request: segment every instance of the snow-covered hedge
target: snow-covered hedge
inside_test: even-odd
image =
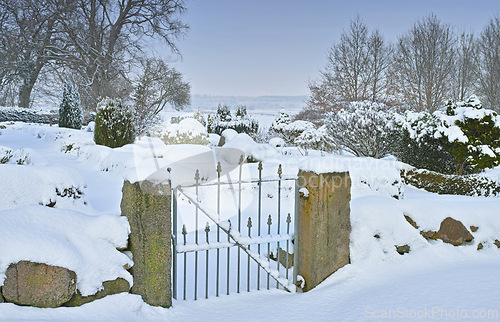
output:
[[[177,144],[189,144],[208,145],[210,142],[206,128],[198,121],[193,118],[184,118],[177,124],[162,123],[156,126],[152,131],[154,135],[160,138],[166,145]]]
[[[14,122],[37,123],[48,124],[58,124],[58,113],[54,111],[39,110],[22,108],[14,107],[4,107],[0,106],[0,122],[5,122],[9,121]]]
[[[476,174],[464,176],[456,175],[446,175],[431,171],[411,169],[413,170],[402,170],[401,175],[405,183],[430,192],[441,194],[473,196],[482,196],[486,197],[491,196],[500,196],[500,183]]]
[[[8,209],[31,204],[41,205],[59,208],[80,209],[86,203],[86,199],[83,193],[84,183],[82,177],[77,173],[73,171],[59,167],[40,166],[30,166],[14,164],[4,164],[0,166],[0,176],[4,182],[9,182],[9,189],[0,194],[0,209]]]

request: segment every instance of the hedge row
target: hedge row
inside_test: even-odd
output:
[[[5,122],[9,121],[16,122],[35,123],[52,124],[58,124],[58,113],[56,112],[51,113],[43,112],[34,112],[33,110],[23,109],[0,108],[0,122]]]
[[[411,185],[415,187],[423,189],[430,192],[441,194],[473,196],[482,196],[486,197],[491,196],[500,196],[500,183],[476,174],[463,176],[457,175],[448,175],[426,170],[410,169],[412,170],[402,170],[401,176],[405,184]]]

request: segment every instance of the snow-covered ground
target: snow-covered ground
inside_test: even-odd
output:
[[[297,153],[263,146],[267,165],[283,164],[284,176],[295,176],[299,167],[318,171],[349,170],[353,181],[351,208],[351,262],[311,292],[290,294],[280,290],[260,291],[195,301],[175,301],[171,309],[152,307],[144,303],[138,295],[118,294],[75,308],[42,309],[22,307],[7,303],[0,303],[0,320],[9,321],[179,321],[269,320],[274,321],[355,321],[367,319],[436,319],[453,320],[500,319],[498,299],[500,295],[500,251],[493,242],[500,237],[500,198],[441,196],[404,186],[396,180],[400,169],[406,165],[388,160],[376,160],[333,155],[304,157]],[[129,258],[115,249],[124,246],[129,227],[119,215],[123,178],[136,179],[147,177],[156,169],[171,167],[173,181],[188,181],[192,168],[206,166],[205,176],[213,180],[213,152],[209,147],[178,145],[166,146],[158,140],[140,139],[135,144],[116,149],[94,146],[91,133],[46,126],[1,123],[7,127],[0,130],[0,159],[10,149],[13,156],[7,165],[0,165],[0,281],[3,282],[6,267],[10,262],[22,259],[31,259],[74,269],[80,278],[78,288],[88,294],[97,289],[102,281],[118,277],[131,278],[122,266],[130,262]],[[440,241],[428,242],[403,217],[407,214],[424,230],[437,230],[442,220],[449,216],[463,222],[466,227],[473,225],[479,227],[470,245],[455,247]],[[81,192],[80,198],[64,198],[53,191],[71,187]],[[244,165],[244,177],[255,177],[255,164]],[[395,245],[411,246],[411,252],[402,256],[396,252]],[[230,167],[233,152],[220,156]],[[234,170],[228,168],[226,175],[235,178]],[[489,175],[494,178],[499,170],[492,170]],[[44,206],[55,201],[54,209]],[[24,165],[16,165],[18,159],[23,159]],[[477,250],[478,243],[484,244],[484,249]],[[397,201],[393,195],[405,196]]]

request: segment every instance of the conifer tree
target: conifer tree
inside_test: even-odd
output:
[[[83,118],[82,108],[80,104],[80,99],[78,91],[76,87],[68,83],[65,83],[63,91],[63,99],[60,105],[59,110],[59,127],[71,128],[76,129],[81,129]]]

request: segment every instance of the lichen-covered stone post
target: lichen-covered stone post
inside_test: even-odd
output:
[[[305,279],[305,285],[303,291],[311,290],[333,273],[350,262],[349,255],[350,234],[351,230],[350,219],[351,180],[348,172],[317,174],[313,172],[300,170],[298,183],[300,195],[298,202],[298,216],[296,225],[298,254],[296,272]]]
[[[133,183],[125,181],[122,192],[121,210],[122,214],[127,217],[131,227],[131,232],[129,238],[129,248],[133,255],[134,265],[131,270],[134,281],[131,293],[141,295],[144,301],[153,306],[169,307],[172,305],[171,276],[172,255],[171,248],[171,196],[170,183],[159,184],[148,181]]]

